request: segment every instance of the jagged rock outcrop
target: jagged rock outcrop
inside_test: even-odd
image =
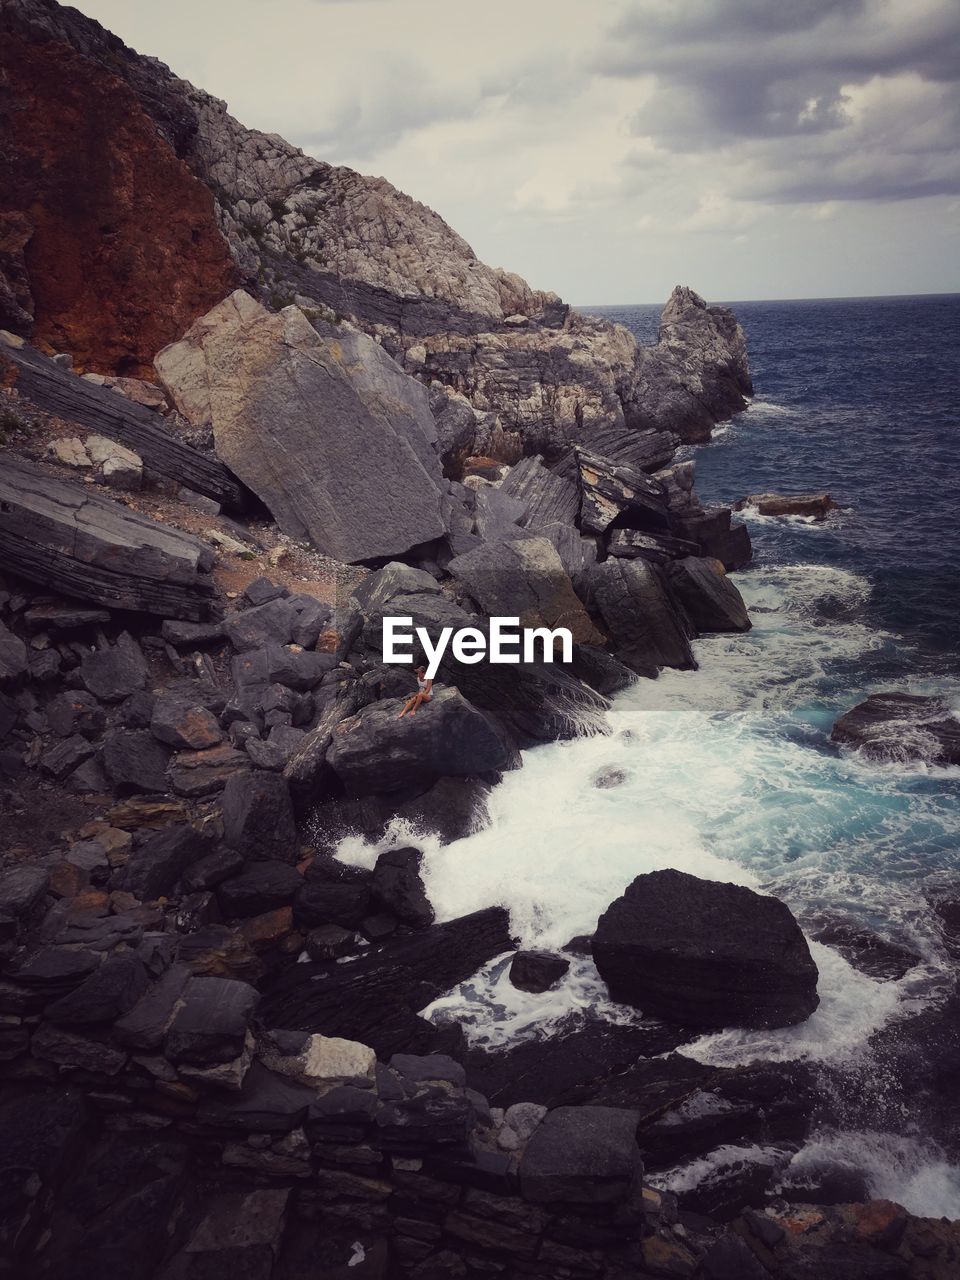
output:
[[[225,104],[181,81],[159,62],[141,57],[83,15],[47,0],[3,0],[3,30],[34,69],[31,91],[36,119],[57,119],[52,103],[61,59],[89,80],[95,93],[130,102],[129,121],[147,116],[154,122],[153,150],[139,159],[145,173],[181,160],[212,192],[218,224],[242,279],[276,307],[298,298],[379,336],[410,372],[426,380],[436,379],[466,396],[478,412],[496,415],[500,432],[521,437],[524,452],[559,452],[571,443],[586,443],[635,466],[646,456],[668,461],[670,432],[686,439],[706,439],[713,423],[742,407],[750,386],[742,334],[730,310],[708,306],[688,288],[676,289],[664,311],[658,344],[642,349],[624,327],[570,311],[555,295],[531,289],[519,276],[481,264],[471,249],[439,216],[384,181],[318,162],[276,136],[247,129],[228,114]],[[17,247],[24,239],[22,200],[13,202],[0,249],[0,262],[14,327],[25,333],[33,285],[42,292],[49,270],[36,269]],[[171,184],[174,231],[198,205],[194,194],[183,193],[182,164]],[[199,270],[182,272],[209,304],[218,296],[203,292],[213,275],[202,260]],[[89,360],[115,372],[118,356],[108,343]],[[199,226],[202,252],[222,257],[224,244],[209,245],[209,216]],[[117,261],[110,245],[100,246],[102,268],[116,273]],[[175,335],[167,330],[153,349]],[[630,442],[644,432],[639,450]],[[612,451],[612,435],[623,452]]]
[[[4,5],[0,14],[0,133],[5,159],[0,204],[0,326],[29,334],[41,345],[71,352],[80,366],[104,372],[149,376],[153,355],[226,292],[239,274],[218,226],[212,193],[158,133],[154,119],[134,90],[103,61],[93,61],[61,41],[37,42],[21,20],[31,10],[43,14],[45,6]]]
[[[218,455],[261,498],[285,533],[310,539],[321,551],[347,562],[399,555],[446,532],[440,509],[442,476],[435,448],[436,432],[425,389],[406,375],[377,343],[355,330],[323,338],[293,305],[275,315],[239,289],[196,323],[182,339],[158,353],[157,371],[181,413],[195,426],[212,426]]]

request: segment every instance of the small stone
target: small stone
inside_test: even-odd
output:
[[[94,465],[81,440],[76,437],[62,437],[50,442],[47,448],[47,454],[56,461],[64,465],[80,469],[89,469]]]
[[[552,952],[541,950],[517,951],[512,960],[509,972],[510,981],[517,989],[531,993],[543,993],[557,985],[569,969],[570,961],[564,957]]]

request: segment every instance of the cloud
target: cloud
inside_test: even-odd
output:
[[[631,131],[677,154],[720,155],[742,178],[742,192],[762,200],[779,202],[911,198],[960,190],[956,145],[960,120],[960,8],[951,0],[691,0],[682,6],[647,0],[633,4],[609,32],[592,65],[599,74],[630,80],[654,77],[655,89],[631,118]]]

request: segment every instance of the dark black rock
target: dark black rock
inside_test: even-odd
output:
[[[99,757],[93,757],[83,763],[69,775],[65,784],[72,790],[79,794],[102,794],[110,792],[110,785]]]
[[[159,832],[131,854],[122,874],[122,887],[143,901],[151,900],[171,892],[187,869],[210,851],[210,840],[191,826],[178,823]]]
[[[147,680],[147,666],[139,646],[129,635],[123,634],[114,645],[105,649],[92,651],[85,656],[80,665],[81,676],[88,691],[102,701],[110,703],[120,702],[137,690],[143,688]]]
[[[46,1008],[45,1017],[56,1024],[74,1026],[112,1022],[132,1008],[146,990],[149,981],[145,967],[135,952],[125,951],[108,956],[98,968],[75,989]]]
[[[18,688],[29,668],[28,651],[23,641],[0,621],[0,689],[14,689]]]
[[[13,866],[0,873],[0,910],[16,918],[28,917],[42,901],[48,885],[48,872],[42,868],[27,866]]]
[[[746,607],[738,589],[724,573],[718,571],[715,563],[703,558],[688,557],[670,563],[665,570],[668,580],[694,626],[701,632],[744,632],[752,628]]]
[[[386,911],[381,911],[366,916],[359,922],[358,929],[363,937],[373,943],[381,942],[388,938],[395,933],[400,923],[397,917]]]
[[[303,927],[310,928],[325,924],[336,924],[346,928],[355,928],[368,913],[371,899],[369,886],[363,882],[358,883],[326,881],[313,881],[302,884],[294,901],[294,920]]]
[[[875,759],[900,761],[921,759],[938,764],[960,764],[960,723],[943,699],[933,696],[912,695],[898,692],[884,692],[872,695],[837,720],[831,734],[833,741],[854,746],[867,756]]]
[[[243,653],[261,648],[269,643],[285,645],[290,642],[297,616],[296,607],[290,600],[277,597],[226,619],[225,629],[230,641],[237,653]]]
[[[311,930],[305,941],[305,947],[311,959],[318,962],[330,961],[357,950],[357,939],[353,932],[335,924],[320,925]]]
[[[689,643],[692,633],[689,622],[668,591],[657,569],[646,561],[610,559],[588,571],[588,579],[595,604],[610,633],[613,652],[625,665],[640,675],[653,676],[662,667],[693,669],[696,665]]]
[[[92,950],[61,946],[44,947],[30,955],[16,971],[14,977],[18,984],[52,995],[57,995],[75,988],[98,967],[102,957]]]
[[[151,690],[144,689],[131,694],[120,706],[119,717],[122,724],[126,727],[132,729],[145,729],[150,727],[156,696]]]
[[[899,980],[909,970],[921,962],[921,957],[914,952],[850,922],[839,919],[832,919],[815,927],[810,934],[813,938],[838,951],[854,967],[880,981]]]
[[[592,943],[595,962],[613,997],[666,1020],[694,1027],[750,1026],[765,1027],[789,1025],[806,1019],[819,1004],[816,988],[818,973],[805,939],[785,903],[739,886],[708,881],[671,869],[640,875],[600,918]]]
[[[568,971],[570,963],[565,957],[548,951],[538,950],[518,951],[512,959],[509,972],[510,981],[517,989],[532,993],[542,993],[556,985]]]
[[[438,1048],[444,1030],[415,1017],[415,1013],[494,957],[511,949],[508,913],[501,908],[491,908],[426,930],[397,935],[345,964],[296,964],[279,975],[264,996],[261,1018],[266,1026],[298,1028],[355,1039],[372,1046],[380,1055],[402,1052],[427,1052]]]
[[[258,772],[251,774],[239,774],[229,778],[223,791],[222,804],[225,843],[249,859],[278,860],[295,863],[298,852],[298,840],[289,787],[284,778],[273,773]]]
[[[288,647],[273,643],[268,643],[256,649],[241,654],[231,662],[231,671],[234,682],[241,687],[278,683],[300,691],[311,690],[337,663],[336,655]]]
[[[70,737],[59,740],[41,756],[40,765],[42,772],[58,781],[62,781],[65,777],[95,753],[96,747],[80,734],[75,734]]]
[[[432,924],[435,917],[433,909],[427,898],[420,874],[422,852],[415,848],[405,847],[386,851],[378,857],[373,873],[372,888],[374,900],[404,923],[416,928],[425,928]]]
[[[372,704],[337,726],[326,758],[348,793],[357,795],[429,786],[442,776],[478,776],[516,766],[518,757],[500,727],[453,688],[435,689],[431,700],[415,715],[398,719],[403,704],[397,699]]]
[[[198,623],[171,619],[164,619],[161,630],[162,638],[177,649],[191,649],[204,647],[221,642],[227,636],[223,622]]]
[[[615,1203],[624,1199],[642,1175],[643,1167],[636,1139],[637,1113],[629,1110],[603,1107],[560,1107],[550,1112],[533,1133],[521,1158],[519,1172],[523,1198],[535,1203],[573,1203],[588,1204]]]
[[[58,694],[47,706],[47,716],[50,729],[62,737],[69,737],[75,734],[79,734],[91,740],[96,738],[102,733],[106,723],[105,713],[93,696],[87,692],[78,690]]]
[[[289,904],[305,883],[296,868],[287,863],[276,861],[259,861],[247,866],[240,874],[223,881],[217,889],[217,898],[225,918],[246,917],[258,915]]]
[[[333,611],[331,606],[308,596],[301,595],[292,598],[299,609],[292,633],[292,642],[306,649],[313,649],[325,627],[330,620]]]
[[[168,784],[166,772],[172,753],[168,747],[161,743],[147,730],[114,730],[106,735],[103,746],[103,765],[107,776],[119,795],[161,793],[167,790]]]
[[[144,1052],[153,1052],[160,1048],[187,982],[190,978],[190,972],[186,965],[178,964],[170,967],[114,1025],[114,1034],[120,1044],[129,1049]]]
[[[285,1133],[300,1127],[304,1122],[308,1109],[317,1097],[315,1090],[270,1070],[255,1058],[245,1076],[238,1092],[209,1098],[199,1109],[198,1118],[206,1125],[247,1133]]]
[[[272,600],[289,596],[289,589],[281,585],[271,582],[268,578],[261,576],[251,582],[244,590],[244,598],[253,606],[259,606],[267,603]]]
[[[244,862],[243,856],[235,850],[223,846],[195,861],[181,877],[183,888],[191,892],[214,888],[229,877],[234,876],[243,868]]]
[[[200,697],[185,689],[162,693],[155,702],[150,723],[151,732],[160,741],[177,750],[201,750],[217,745],[224,737],[215,715],[204,706]]]
[[[232,979],[212,977],[193,977],[187,983],[182,994],[182,1004],[174,1017],[166,1038],[164,1052],[171,1061],[203,1067],[231,1061],[243,1051],[250,1022],[259,999],[256,989],[246,983]]]
[[[770,1273],[757,1259],[753,1252],[741,1237],[731,1233],[722,1237],[711,1246],[701,1260],[699,1274],[706,1280],[768,1280]]]
[[[433,1082],[444,1082],[458,1088],[464,1088],[466,1084],[466,1073],[462,1065],[447,1055],[441,1054],[420,1055],[404,1054],[395,1054],[390,1057],[389,1067],[406,1080],[417,1085]]]
[[[749,533],[744,524],[731,524],[731,512],[729,508],[709,508],[700,513],[685,516],[678,521],[678,532],[685,538],[698,544],[702,556],[718,559],[728,572],[745,567],[752,558],[752,548]]]

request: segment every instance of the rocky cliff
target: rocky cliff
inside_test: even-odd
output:
[[[49,0],[1,0],[3,95],[0,125],[16,176],[0,207],[0,307],[3,325],[48,345],[66,347],[91,368],[112,372],[142,371],[157,350],[226,293],[230,270],[274,309],[295,300],[373,333],[415,376],[447,384],[494,418],[495,450],[504,457],[587,441],[597,431],[669,430],[683,439],[705,439],[714,422],[743,407],[750,384],[742,335],[731,312],[707,305],[688,289],[676,290],[665,312],[658,345],[642,349],[624,328],[573,312],[554,294],[533,290],[518,275],[487,267],[438,215],[385,182],[315,160],[278,137],[246,128],[229,115],[226,105],[179,79],[164,65],[130,50],[96,23]],[[126,282],[114,305],[122,311],[102,323],[103,276]],[[81,86],[90,103],[85,137],[70,104]],[[88,152],[102,136],[111,138],[107,156]]]

